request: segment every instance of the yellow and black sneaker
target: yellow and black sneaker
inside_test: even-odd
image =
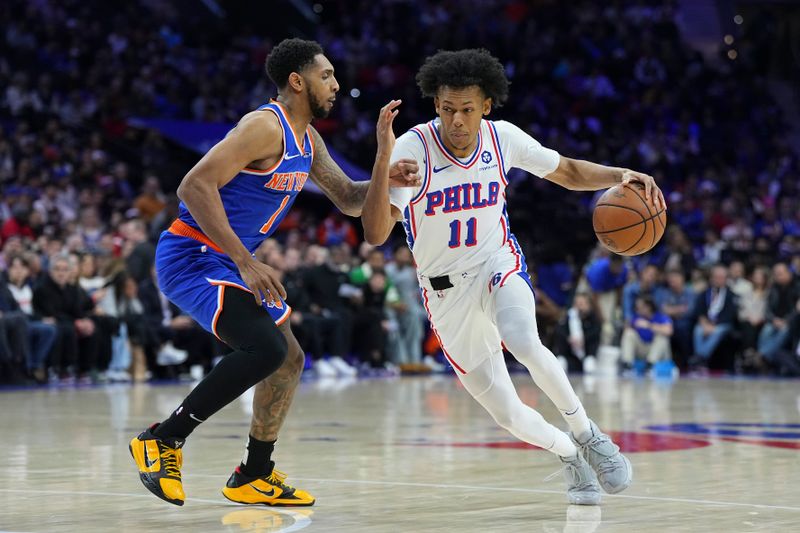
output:
[[[267,476],[256,478],[245,476],[238,466],[222,490],[223,495],[230,501],[243,504],[260,504],[272,506],[310,506],[315,503],[315,499],[305,491],[290,486],[284,483],[287,475],[275,469]]]
[[[170,503],[180,506],[184,505],[185,495],[181,480],[182,452],[181,448],[185,441],[177,439],[160,439],[151,432],[158,426],[155,424],[130,441],[129,448],[132,456],[138,467],[141,481],[147,489],[160,498]]]

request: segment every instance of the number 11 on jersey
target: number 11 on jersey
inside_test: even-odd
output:
[[[466,221],[467,233],[464,245],[469,247],[477,245],[476,233],[477,227],[477,220],[475,216]],[[448,242],[450,248],[456,248],[461,246],[461,220],[455,219],[450,224],[451,234],[449,244]]]

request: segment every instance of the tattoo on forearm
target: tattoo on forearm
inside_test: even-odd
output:
[[[316,131],[312,128],[316,150],[314,161],[311,171],[311,178],[340,210],[348,214],[359,214],[367,194],[368,182],[353,182],[336,163],[332,158],[326,148],[324,142]]]
[[[303,369],[304,359],[303,351],[295,340],[294,342],[290,342],[289,351],[286,360],[282,366],[267,378],[256,385],[253,403],[253,413],[250,434],[258,440],[272,441],[277,439],[279,431],[285,419],[290,406]]]

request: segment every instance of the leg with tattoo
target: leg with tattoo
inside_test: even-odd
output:
[[[304,353],[293,334],[287,321],[279,327],[287,341],[288,349],[286,360],[279,369],[256,385],[253,403],[253,412],[250,434],[243,460],[229,480],[227,485],[223,490],[223,494],[232,501],[249,504],[264,504],[276,506],[300,506],[313,505],[315,499],[304,491],[284,484],[286,475],[275,469],[271,456],[280,429],[287,414],[303,369],[304,361]],[[263,484],[262,490],[252,490],[253,483]]]

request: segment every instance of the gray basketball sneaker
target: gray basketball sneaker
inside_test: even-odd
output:
[[[595,473],[585,459],[579,453],[575,458],[570,460],[560,457],[561,462],[564,464],[564,476],[567,483],[567,497],[570,504],[579,505],[599,505],[601,501],[601,493]]]
[[[600,484],[605,492],[612,494],[619,493],[628,487],[632,480],[633,471],[630,461],[619,452],[619,447],[613,443],[608,435],[600,431],[596,424],[590,420],[591,435],[582,435],[583,440],[579,441],[574,434],[569,435],[583,456],[596,473]]]

